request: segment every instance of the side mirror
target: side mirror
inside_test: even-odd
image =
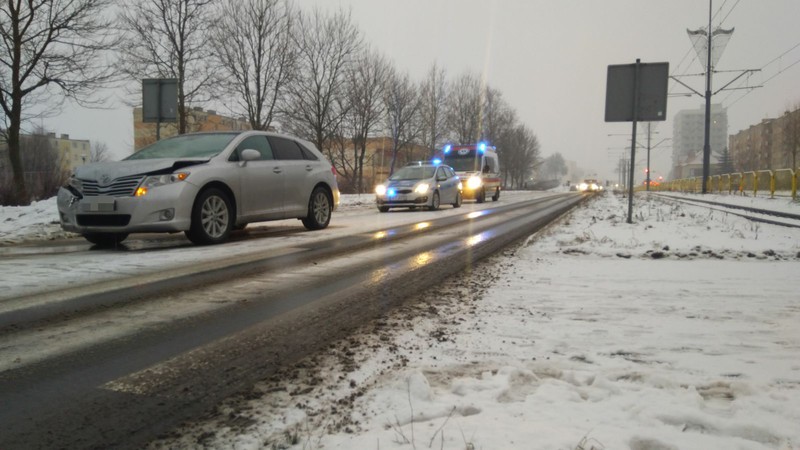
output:
[[[241,151],[241,160],[244,161],[249,161],[260,160],[261,158],[261,154],[257,150],[251,149],[245,149]]]

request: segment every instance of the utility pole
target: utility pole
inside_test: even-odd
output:
[[[699,57],[705,64],[705,93],[702,94],[674,76],[669,77],[705,100],[704,138],[703,153],[703,166],[702,193],[707,194],[708,180],[710,176],[710,158],[711,154],[710,137],[711,111],[711,97],[724,90],[734,82],[748,73],[760,71],[760,69],[750,69],[742,70],[740,74],[721,88],[712,93],[712,75],[715,66],[718,62],[727,43],[727,39],[723,39],[717,53],[712,58],[712,50],[715,36],[722,38],[726,36],[730,37],[735,29],[725,30],[720,27],[712,31],[712,0],[709,0],[709,15],[707,29],[686,30],[692,40]],[[730,89],[756,89],[761,85]],[[700,40],[700,36],[704,37],[704,42]],[[706,54],[700,54],[704,50]]]
[[[711,74],[713,69],[711,60],[712,46],[712,0],[709,0],[709,14],[707,38],[707,60],[705,102],[704,144],[703,151],[703,167],[702,194],[707,194],[707,188],[708,180],[710,173],[710,156],[711,152],[710,145],[710,129],[711,107]]]

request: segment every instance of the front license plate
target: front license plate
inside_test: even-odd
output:
[[[115,200],[111,197],[98,197],[85,200],[81,203],[81,210],[84,212],[113,212],[116,210],[115,205]]]

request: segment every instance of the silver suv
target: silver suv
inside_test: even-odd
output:
[[[300,219],[306,228],[313,230],[327,228],[333,211],[340,201],[334,168],[312,143],[287,135],[258,131],[186,134],[159,141],[118,162],[102,162],[79,167],[58,194],[58,206],[62,229],[79,233],[94,244],[105,246],[117,244],[134,232],[183,232],[195,244],[216,244],[227,240],[232,230],[245,227],[250,222],[296,218]]]

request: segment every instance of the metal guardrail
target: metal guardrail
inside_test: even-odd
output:
[[[753,196],[757,196],[759,192],[769,192],[769,197],[774,198],[776,192],[790,192],[792,200],[797,200],[798,180],[800,176],[800,166],[796,169],[787,168],[772,170],[759,170],[715,175],[708,178],[706,191],[710,193],[722,193],[744,195],[751,192]],[[692,192],[696,193],[702,191],[702,177],[690,177],[692,178],[677,179],[650,186],[650,190],[663,191]],[[637,190],[643,190],[645,187],[637,187]]]

